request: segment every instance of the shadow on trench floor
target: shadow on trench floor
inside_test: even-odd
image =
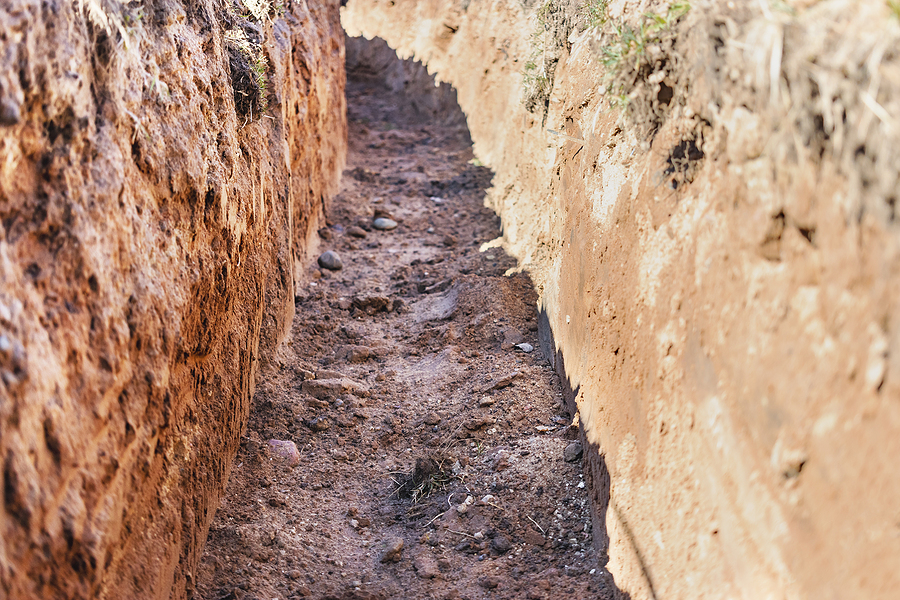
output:
[[[370,598],[608,598],[621,597],[595,548],[589,487],[582,470],[579,428],[572,426],[560,380],[539,346],[535,291],[527,274],[507,274],[517,263],[498,248],[479,249],[500,235],[500,222],[482,202],[492,174],[473,160],[470,140],[451,89],[434,88],[421,66],[399,61],[391,51],[348,41],[350,152],[341,192],[328,209],[327,226],[319,231],[322,250],[337,253],[343,265],[338,271],[310,263],[308,283],[297,290],[292,337],[259,381],[247,430],[224,499],[213,523],[196,581],[195,596],[207,599]]]

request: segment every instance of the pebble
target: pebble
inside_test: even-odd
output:
[[[367,236],[367,232],[359,226],[354,225],[347,228],[346,233],[353,237],[360,238],[364,238]]]
[[[315,432],[319,432],[324,431],[328,429],[330,425],[326,417],[316,417],[308,421],[307,425],[311,430]]]
[[[297,466],[300,462],[300,455],[295,443],[292,441],[288,441],[270,439],[267,443],[271,457],[287,462],[291,466]]]
[[[530,344],[526,342],[525,343],[521,343],[516,345],[515,347],[526,353],[531,353],[534,349],[534,347]]]
[[[373,222],[373,227],[379,230],[386,231],[395,229],[398,225],[398,223],[392,219],[384,217],[378,217]]]
[[[385,545],[385,549],[380,558],[380,562],[384,563],[391,562],[398,562],[401,557],[404,544],[404,540],[398,537],[396,538],[392,538],[387,541]]]
[[[441,417],[435,412],[430,412],[425,415],[424,420],[425,424],[433,426],[438,425],[441,421]]]
[[[564,458],[566,462],[576,462],[582,457],[583,453],[583,448],[581,444],[577,442],[573,442],[565,447],[564,452]]]
[[[488,407],[494,404],[495,403],[495,399],[488,396],[486,396],[481,398],[479,402],[479,407],[484,408],[484,407]]]
[[[321,254],[318,259],[318,263],[320,267],[331,270],[340,270],[343,266],[342,260],[336,252],[330,250]]]

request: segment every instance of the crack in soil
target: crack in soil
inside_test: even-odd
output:
[[[341,190],[320,233],[323,248],[340,254],[342,270],[315,269],[309,284],[298,291],[291,339],[260,377],[248,425],[222,504],[213,523],[197,578],[196,596],[208,599],[367,598],[612,598],[613,584],[592,544],[590,506],[571,416],[564,409],[559,379],[538,350],[536,296],[527,274],[503,275],[516,261],[497,248],[479,252],[479,245],[500,235],[498,218],[482,204],[492,173],[472,162],[471,143],[464,128],[421,123],[378,80],[349,79],[350,155]],[[376,217],[392,219],[398,227],[381,231],[372,226]]]

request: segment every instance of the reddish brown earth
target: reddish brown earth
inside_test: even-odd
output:
[[[263,371],[226,495],[213,524],[198,577],[198,595],[208,600],[249,598],[611,598],[614,588],[594,548],[588,491],[578,456],[563,456],[579,435],[564,405],[560,381],[538,348],[536,298],[530,278],[515,271],[516,261],[497,248],[479,249],[500,235],[497,217],[482,204],[492,173],[473,161],[469,137],[447,101],[447,90],[416,86],[426,79],[420,66],[371,62],[385,55],[362,46],[352,49],[359,59],[348,83],[350,152],[341,190],[328,210],[327,226],[319,231],[321,248],[339,252],[345,266],[338,272],[314,268],[309,284],[298,289],[292,337],[271,367]],[[273,451],[271,440],[294,442],[298,454],[288,460]],[[392,232],[373,229],[373,217],[388,215],[400,224]],[[535,348],[527,353],[515,346],[523,342]],[[463,514],[456,508],[472,498]]]
[[[343,36],[335,3],[316,0],[292,4],[286,12],[247,17],[246,11],[212,0],[120,4],[114,1],[25,0],[0,4],[0,508],[0,598],[185,598],[195,585],[194,570],[246,420],[258,369],[284,336],[293,316],[294,261],[304,262],[309,238],[318,229],[322,202],[335,191],[345,152]],[[239,91],[250,75],[249,64],[237,62],[227,37],[240,31],[256,40],[267,63],[267,109],[252,111]]]

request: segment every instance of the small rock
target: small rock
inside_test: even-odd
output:
[[[359,226],[353,226],[347,227],[346,233],[353,237],[360,238],[364,238],[367,236],[367,232]]]
[[[350,526],[355,529],[358,528],[359,524],[358,520],[356,519],[351,519],[349,522]]]
[[[479,407],[484,408],[484,407],[488,407],[494,404],[495,403],[495,399],[487,396],[481,398],[479,402]]]
[[[307,422],[307,425],[312,431],[317,432],[325,431],[329,428],[330,424],[327,418],[319,416],[321,417],[316,417]]]
[[[391,562],[398,562],[401,558],[404,543],[403,539],[398,537],[399,538],[391,538],[386,542],[384,551],[381,556],[380,562],[384,563]]]
[[[463,424],[466,429],[470,431],[475,431],[486,426],[494,424],[494,420],[491,418],[486,416],[484,417],[476,417],[468,420]]]
[[[398,225],[398,223],[392,219],[384,217],[378,217],[373,222],[373,227],[379,230],[386,231],[395,229]]]
[[[368,392],[365,387],[361,384],[346,378],[323,379],[320,371],[320,379],[304,381],[301,385],[301,390],[309,395],[322,400],[329,400],[337,397],[342,394],[351,393],[357,395],[363,395]]]
[[[360,528],[366,528],[370,526],[371,526],[371,519],[367,517],[363,516],[360,516],[356,519]]]
[[[299,579],[303,574],[301,571],[297,570],[293,570],[288,573],[289,578],[293,580]]]
[[[502,535],[496,535],[491,542],[491,548],[499,554],[504,554],[509,551],[512,547],[512,545],[508,538]]]
[[[342,269],[343,263],[341,259],[337,253],[329,250],[321,254],[318,259],[319,266],[323,268],[336,271]]]
[[[394,309],[394,300],[388,297],[375,295],[373,296],[358,296],[353,299],[353,306],[371,315],[381,312],[392,312]]]
[[[342,462],[349,462],[350,458],[349,454],[344,450],[340,448],[335,448],[337,449],[332,450],[332,456],[334,460]]]
[[[274,458],[285,462],[291,466],[297,466],[300,461],[300,455],[295,443],[292,441],[287,441],[271,439],[267,442],[270,455]]]
[[[413,565],[419,576],[424,579],[433,579],[439,576],[439,571],[435,562],[430,556],[424,555],[419,555],[414,561]]]
[[[519,371],[514,371],[503,376],[493,380],[481,386],[477,387],[474,391],[481,393],[506,387],[512,384],[514,380],[518,378],[521,374]]]
[[[327,401],[311,397],[306,399],[306,402],[308,406],[318,409],[323,409],[328,408],[331,404]]]
[[[439,424],[442,420],[440,416],[435,412],[430,412],[425,415],[424,419],[424,423],[430,426],[434,426]]]
[[[581,444],[577,442],[573,442],[565,447],[564,452],[564,458],[566,462],[576,462],[582,457],[583,453],[583,449]]]
[[[534,349],[534,347],[530,344],[526,342],[525,343],[521,343],[516,345],[515,347],[526,353],[531,353]]]

